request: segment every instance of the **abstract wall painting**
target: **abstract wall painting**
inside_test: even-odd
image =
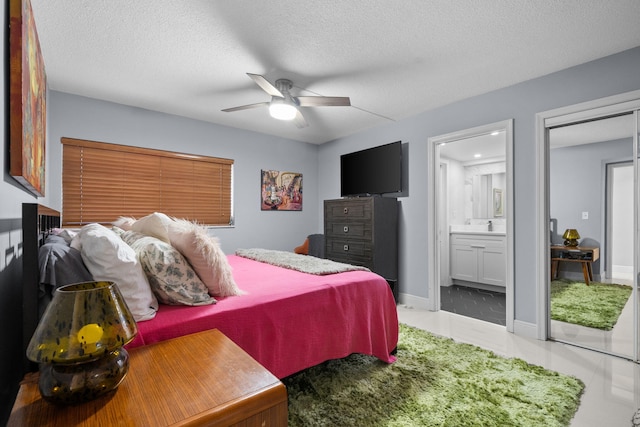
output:
[[[302,174],[297,172],[284,172],[273,170],[261,170],[261,210],[298,211],[302,210],[303,193],[302,180]]]
[[[46,77],[43,57],[41,52],[30,0],[10,0],[10,20],[9,24],[10,54],[10,174],[26,188],[36,196],[44,196],[45,188],[46,100]]]

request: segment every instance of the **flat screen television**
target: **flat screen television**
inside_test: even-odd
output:
[[[391,143],[347,154],[341,156],[341,197],[368,195],[378,195],[386,193],[393,193],[402,192],[402,151],[401,140]]]

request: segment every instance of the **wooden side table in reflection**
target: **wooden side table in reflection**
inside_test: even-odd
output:
[[[579,246],[571,247],[560,245],[551,245],[551,281],[558,277],[559,262],[566,262],[581,263],[582,270],[584,277],[584,281],[588,286],[593,279],[593,273],[592,264],[599,259],[599,247],[583,247]]]

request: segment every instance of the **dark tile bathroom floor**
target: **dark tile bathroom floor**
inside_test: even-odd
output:
[[[441,287],[441,310],[447,311],[501,325],[506,326],[506,299],[504,293],[485,290],[469,287],[457,285],[453,285],[448,287]]]

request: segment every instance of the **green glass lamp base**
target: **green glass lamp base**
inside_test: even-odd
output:
[[[87,362],[72,364],[40,364],[40,370],[39,387],[41,395],[45,400],[55,404],[70,405],[89,401],[109,393],[117,388],[127,374],[129,365],[127,352],[124,348],[120,348],[104,355],[99,359]]]

